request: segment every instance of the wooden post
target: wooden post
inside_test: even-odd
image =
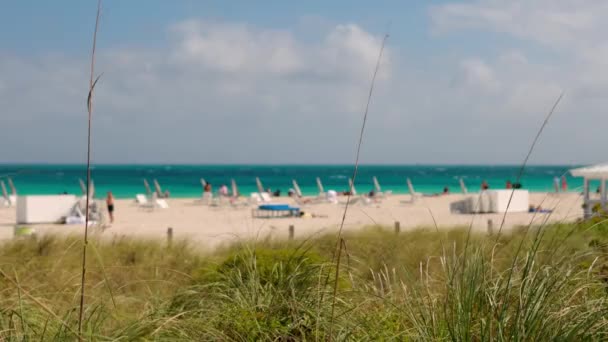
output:
[[[170,246],[172,245],[173,235],[173,228],[171,227],[170,226],[167,230],[167,242],[168,246]]]
[[[487,224],[487,231],[489,235],[493,235],[493,221],[490,219],[488,219]]]
[[[289,225],[289,240],[293,240],[294,239],[295,229],[294,225]]]
[[[395,221],[394,226],[395,233],[398,234],[400,233],[400,223],[399,221]]]

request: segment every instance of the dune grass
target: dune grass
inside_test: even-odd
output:
[[[231,246],[214,252],[196,250],[185,242],[175,242],[169,247],[158,241],[137,241],[125,238],[106,241],[91,240],[83,328],[84,340],[317,340],[335,339],[378,340],[401,339],[450,340],[529,340],[576,339],[602,340],[607,338],[608,226],[603,221],[517,230],[498,238],[472,234],[468,244],[466,228],[441,231],[422,229],[398,234],[378,226],[344,234],[346,243],[336,299],[335,316],[331,321],[333,283],[326,281],[336,273],[331,261],[335,248],[335,236],[329,235],[306,241],[260,241]],[[77,338],[81,263],[79,238],[38,237],[22,238],[4,243],[0,249],[0,340],[72,340]]]

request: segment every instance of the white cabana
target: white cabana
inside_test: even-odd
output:
[[[607,201],[606,182],[608,178],[608,163],[601,164],[569,170],[573,177],[584,177],[584,217],[586,218],[590,217],[592,213],[592,209],[596,204],[600,204],[602,208],[606,208]],[[591,180],[600,180],[600,199],[591,199],[589,185]]]

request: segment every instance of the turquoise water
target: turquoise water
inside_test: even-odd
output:
[[[152,184],[153,179],[157,179],[163,188],[169,190],[172,197],[197,197],[201,195],[200,178],[204,178],[213,185],[215,191],[222,184],[230,185],[230,178],[235,179],[242,194],[256,191],[255,177],[260,177],[265,188],[280,189],[284,195],[292,187],[291,180],[296,179],[304,194],[312,195],[317,193],[315,178],[320,177],[326,190],[331,189],[344,192],[348,187],[348,178],[352,176],[353,167],[346,165],[290,165],[258,166],[236,165],[96,165],[92,172],[98,196],[102,196],[109,189],[119,198],[130,198],[139,193],[144,193],[143,178],[147,179]],[[376,176],[384,190],[391,190],[395,193],[407,193],[406,176],[411,179],[417,192],[434,193],[442,191],[444,186],[448,186],[451,192],[460,192],[458,178],[463,177],[470,191],[477,191],[482,180],[486,180],[492,188],[504,188],[506,180],[515,181],[520,166],[448,166],[428,165],[424,166],[384,165],[365,165],[360,167],[355,187],[359,193],[368,192],[373,188],[372,177]],[[20,194],[55,194],[64,192],[80,194],[78,179],[86,177],[85,167],[80,165],[0,165],[0,177],[11,176]],[[525,169],[525,173],[521,183],[524,188],[533,191],[553,191],[553,177],[562,175],[575,166],[530,166]],[[566,175],[570,190],[580,190],[583,180]]]

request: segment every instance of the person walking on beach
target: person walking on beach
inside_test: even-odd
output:
[[[506,183],[506,189],[512,189],[513,187],[513,186],[510,180],[507,180]]]
[[[113,195],[111,191],[108,191],[107,194],[106,202],[110,220],[111,223],[113,223],[114,219],[114,199]]]
[[[567,192],[568,187],[566,178],[567,177],[563,176],[561,178],[561,186],[562,192]]]
[[[560,181],[559,177],[555,176],[554,179],[554,189],[556,193],[559,192]]]

